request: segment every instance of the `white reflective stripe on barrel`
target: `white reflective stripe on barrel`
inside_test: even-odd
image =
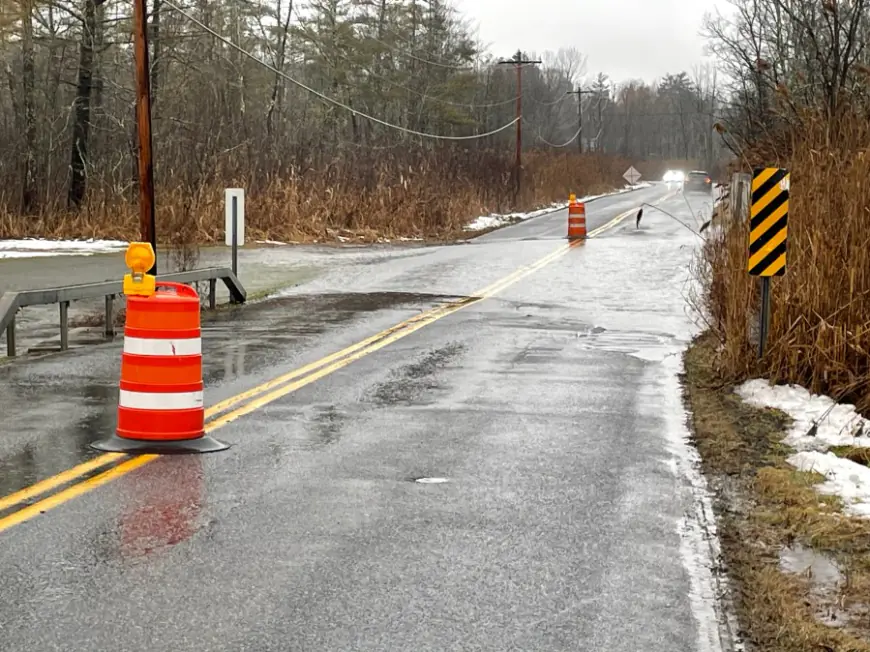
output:
[[[181,356],[202,355],[201,338],[169,339],[143,338],[124,336],[124,353],[146,356]]]
[[[119,407],[147,410],[178,410],[202,408],[204,404],[203,391],[174,393],[149,393],[120,390]]]

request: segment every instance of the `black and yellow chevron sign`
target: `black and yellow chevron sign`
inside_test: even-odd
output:
[[[753,175],[751,201],[748,273],[754,276],[768,277],[785,275],[786,267],[787,238],[788,224],[790,177],[788,170],[778,168],[755,169]]]

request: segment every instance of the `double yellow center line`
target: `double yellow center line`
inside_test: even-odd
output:
[[[306,386],[432,323],[501,292],[515,283],[565,255],[572,249],[584,243],[582,239],[561,246],[548,255],[529,265],[521,267],[509,275],[482,289],[470,297],[433,308],[335,353],[220,402],[205,411],[206,433],[210,433],[258,409]],[[50,510],[151,462],[161,456],[153,454],[138,455],[134,457],[119,453],[107,453],[0,499],[0,513],[38,497],[124,459],[122,463],[98,474],[83,480],[37,502],[26,506],[0,519],[0,533]],[[616,226],[634,211],[628,211],[589,233],[587,237],[594,237]]]

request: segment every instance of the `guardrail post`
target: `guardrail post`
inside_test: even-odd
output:
[[[7,346],[7,356],[11,358],[16,356],[15,327],[15,316],[9,322],[6,330]]]
[[[105,337],[114,337],[114,295],[110,294],[105,296]]]
[[[61,301],[60,304],[60,342],[61,350],[65,352],[68,348],[68,315],[69,301]]]
[[[216,298],[217,278],[209,278],[209,292],[208,296],[209,308],[211,310],[216,310]]]

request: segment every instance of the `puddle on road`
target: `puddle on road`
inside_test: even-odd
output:
[[[64,427],[49,441],[32,441],[27,443],[20,452],[0,458],[0,497],[9,495],[102,454],[88,447],[92,442],[110,436],[115,429],[118,392],[117,387],[94,385],[84,385],[76,395],[64,395],[65,402],[78,401],[89,408],[83,418]],[[81,477],[85,479],[106,469],[97,469]],[[57,390],[52,390],[52,400],[60,401]],[[39,495],[23,504],[30,504],[44,497]]]
[[[844,577],[836,563],[828,557],[800,544],[784,547],[780,552],[780,568],[787,573],[803,576],[808,580],[813,601],[813,608],[816,618],[824,624],[833,627],[842,627],[848,624],[850,615],[838,607],[837,592],[844,581]]]
[[[835,588],[843,579],[841,572],[833,561],[809,548],[797,544],[791,547],[785,547],[780,554],[780,564],[783,570],[789,573],[807,575],[815,586],[822,588]]]
[[[299,341],[312,338],[338,329],[362,316],[383,310],[413,307],[424,310],[436,305],[461,300],[461,296],[413,293],[381,292],[289,296],[265,301],[255,307],[230,309],[203,324],[206,354],[216,351],[224,358],[222,366],[216,361],[208,365],[204,372],[206,385],[237,379],[249,373],[256,373],[282,362],[282,352],[292,353],[299,350]],[[244,339],[239,338],[240,332],[245,335]]]
[[[25,423],[31,435],[17,447],[14,438],[22,433],[0,431],[12,452],[0,457],[0,496],[8,495],[100,455],[88,445],[113,434],[117,418],[119,353],[113,348],[84,349],[57,356],[27,360],[0,366],[0,409],[9,416],[8,423]],[[246,307],[236,307],[210,314],[203,320],[204,360],[203,376],[207,387],[265,372],[306,346],[306,342],[377,311],[412,307],[422,311],[463,297],[433,294],[384,292],[367,294],[345,293],[274,298]],[[382,400],[412,400],[407,391],[423,391],[427,379],[442,361],[457,353],[448,346],[408,367],[401,378],[381,388],[379,395]],[[344,416],[326,406],[312,420],[318,447],[340,438]]]

